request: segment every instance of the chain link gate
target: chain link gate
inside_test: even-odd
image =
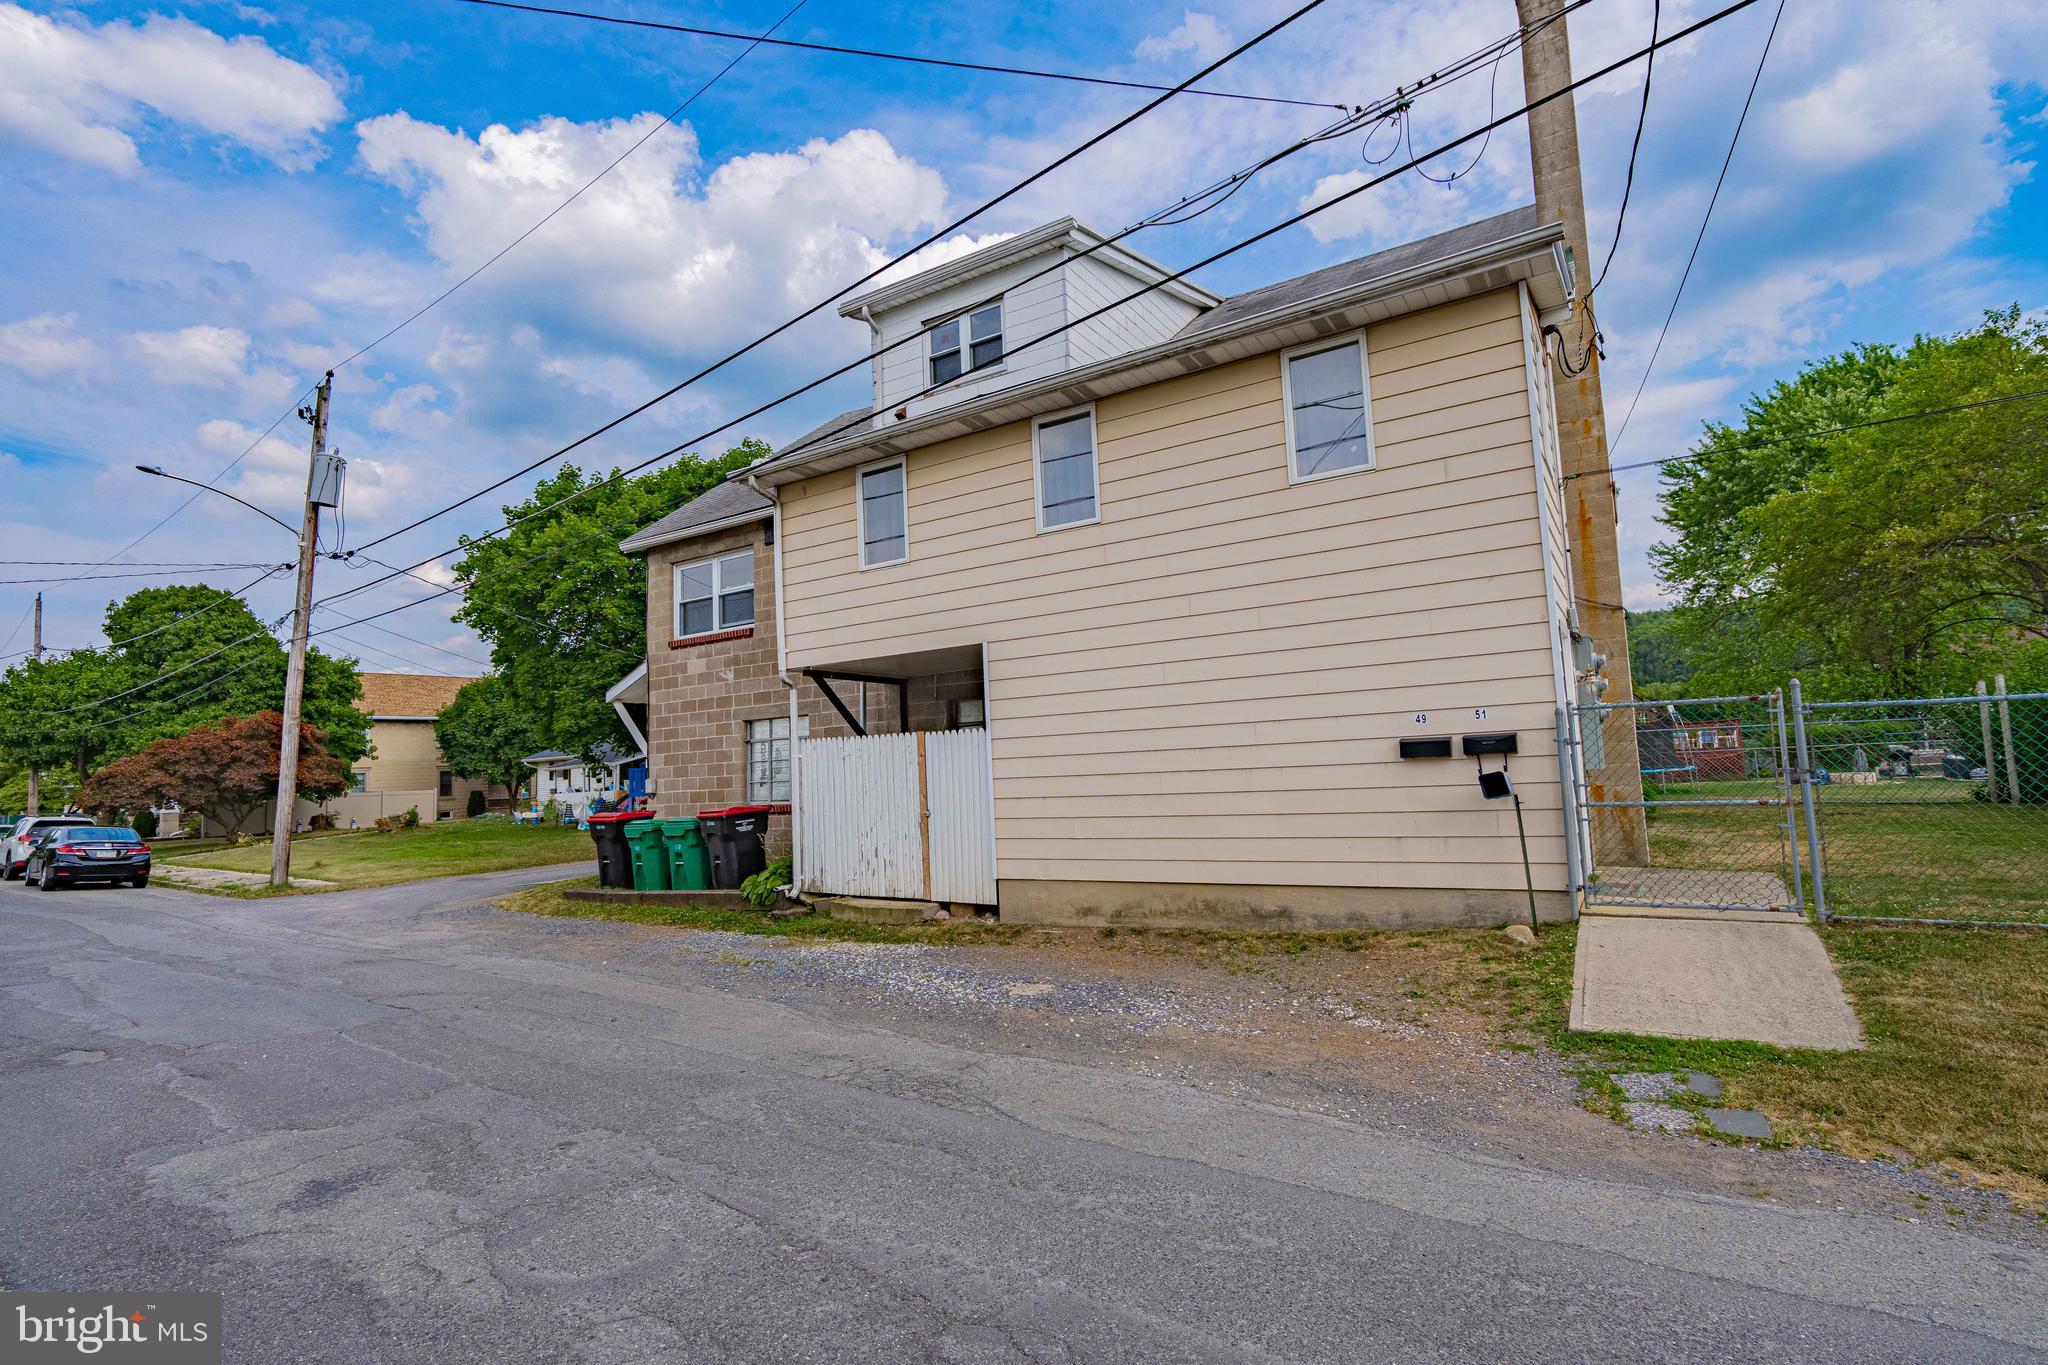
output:
[[[1715,910],[1755,910],[1801,913],[1804,900],[1799,844],[1802,809],[1783,692],[1769,694],[1680,700],[1585,703],[1573,707],[1574,783],[1584,861],[1580,890],[1588,904]]]

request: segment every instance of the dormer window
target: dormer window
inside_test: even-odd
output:
[[[929,335],[929,374],[932,387],[948,383],[970,370],[979,370],[994,364],[1003,357],[1003,314],[1001,302],[960,317],[955,317],[933,328]]]

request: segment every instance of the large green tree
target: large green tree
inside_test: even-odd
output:
[[[112,645],[39,661],[23,660],[0,677],[0,756],[18,764],[85,775],[109,760],[135,753],[153,742],[229,716],[281,710],[287,661],[285,647],[241,600],[204,584],[143,589],[108,607],[102,626]],[[326,734],[328,751],[351,762],[368,750],[368,716],[354,707],[360,689],[354,663],[312,649],[308,656],[303,719]]]
[[[524,760],[542,747],[530,717],[512,696],[509,688],[500,677],[488,676],[465,685],[435,721],[436,738],[450,770],[461,777],[504,785],[514,799],[530,772]]]
[[[1919,338],[1908,348],[1863,347],[1823,361],[1751,402],[1740,426],[1712,427],[1690,454],[1667,465],[1665,519],[1676,537],[1652,553],[1661,577],[1681,597],[1672,633],[1697,662],[1695,681],[1716,690],[1753,690],[1797,671],[1824,690],[1886,695],[1965,686],[1986,671],[2017,668],[2048,627],[2048,400],[2026,400],[1879,425],[1812,440],[1782,440],[1793,433],[1874,422],[2048,387],[2048,332],[2011,309],[1958,336]]]
[[[600,746],[624,744],[628,738],[603,694],[647,655],[647,582],[645,561],[619,552],[618,541],[696,497],[732,472],[768,454],[767,446],[750,438],[710,461],[686,457],[645,475],[615,480],[565,464],[524,502],[503,509],[511,529],[499,537],[466,541],[454,571],[465,592],[458,617],[491,645],[494,665],[516,707],[531,719],[541,745],[594,757]],[[582,491],[574,502],[553,505]]]

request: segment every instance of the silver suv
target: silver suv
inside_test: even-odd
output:
[[[98,823],[91,817],[83,814],[22,816],[0,840],[0,880],[11,880],[21,876],[30,850],[43,832],[52,828],[86,827]]]

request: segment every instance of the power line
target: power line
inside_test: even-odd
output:
[[[763,36],[751,40],[762,44],[836,55],[851,56],[968,71],[1153,91],[1180,91],[1182,87],[1005,65],[980,63],[788,39],[776,39]],[[502,0],[460,0],[478,6],[577,19],[618,26],[665,31],[712,38],[746,42],[752,35],[727,31]],[[1222,99],[1349,111],[1349,106],[1339,103],[1191,88],[1186,88],[1184,93]]]
[[[674,123],[677,118],[750,54],[802,8],[806,0],[799,0],[763,34],[752,38],[750,44],[702,83],[680,104],[596,174],[524,231],[428,302],[332,367],[339,370],[382,343],[436,307],[525,241],[594,186],[656,134]]]
[[[129,561],[126,566],[140,569],[149,568],[229,569],[268,568],[265,563],[242,562],[156,561]],[[11,566],[62,567],[80,566],[103,567],[106,561],[13,560],[0,559],[0,565]]]
[[[188,620],[193,619],[232,599],[239,599],[242,595],[286,569],[272,567],[257,578],[237,589],[226,592],[203,606],[173,618],[162,625],[121,640],[111,640],[103,647],[110,649],[121,648],[144,639],[150,638]],[[12,655],[0,655],[0,662],[20,657],[31,651],[22,651]],[[77,649],[59,649],[52,652],[73,653]]]
[[[419,639],[380,625],[372,624],[372,628],[406,642],[441,653],[476,666],[482,667],[488,671],[495,666],[491,663],[429,641]]]
[[[1888,425],[2004,405],[2048,396],[2048,387],[1987,399],[1923,410],[1833,427],[1743,442],[1718,443],[1679,455],[1612,466],[1603,470],[1592,470],[1562,475],[1561,482],[1595,475],[1702,460],[1715,455],[1793,443]]]
[[[168,570],[138,570],[134,572],[81,574],[68,577],[52,577],[0,580],[0,586],[45,585],[92,581],[156,577],[175,577],[216,572],[218,567],[263,567],[252,565],[238,565]]]
[[[1634,133],[1614,235],[1607,258],[1594,282],[1587,292],[1587,300],[1591,299],[1605,279],[1617,256],[1631,195],[1638,154],[1646,121],[1654,69],[1656,42],[1661,23],[1661,0],[1653,0],[1652,44],[1644,78],[1638,121]]]
[[[1739,1],[1596,71],[1353,188],[1298,213],[1246,239],[1147,284],[1128,295],[1056,327],[1015,348],[1017,352],[1043,342],[1176,281],[1197,270],[1233,254],[1368,191],[1420,164],[1446,153],[1626,65],[1661,46],[1676,42],[1757,2],[1753,0]],[[588,486],[477,537],[465,538],[464,545],[491,537],[671,457],[785,400],[814,388],[849,369],[869,364],[873,357],[868,354],[793,391]],[[860,426],[871,419],[864,414],[828,431],[819,432],[778,453],[777,459]],[[390,574],[322,600],[328,604],[374,587],[407,570],[396,570]],[[418,568],[464,546],[458,545],[415,563]],[[557,548],[564,549],[597,538],[594,532]],[[933,391],[929,387],[913,398]],[[390,610],[401,610],[417,601]]]
[[[1174,87],[1108,126],[1036,171],[825,298],[674,385],[553,452],[452,503],[365,543],[360,549],[374,548],[495,490],[603,435],[746,355],[959,228],[1011,198],[1162,105],[1166,101],[1323,4],[1324,0],[1311,0]]]
[[[621,154],[520,235],[424,305],[328,370],[351,363],[436,307],[531,236],[626,159],[657,132],[671,123],[807,2],[800,0],[779,21],[696,89],[687,99]],[[202,489],[216,486],[308,399],[315,389],[310,385],[233,460],[203,485]],[[103,568],[144,542],[191,506],[201,494],[195,492],[141,535],[94,568]]]
[[[1610,459],[1623,438],[1646,387],[1671,326],[1705,236],[1726,179],[1784,11],[1784,0],[1780,0],[1725,155],[1697,234],[1657,339],[1628,408],[1608,450]]]
[[[4,643],[0,643],[0,650],[4,650],[19,634],[23,626],[27,624],[34,610],[34,603],[32,603],[24,612],[14,628],[10,632]]]

